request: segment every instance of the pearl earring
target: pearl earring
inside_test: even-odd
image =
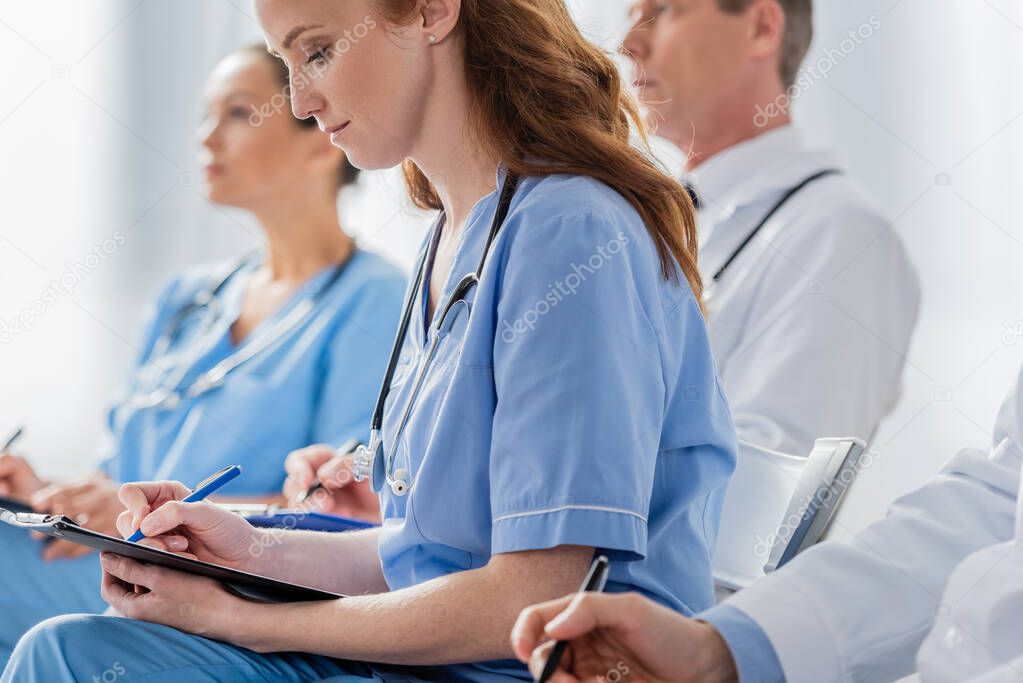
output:
[[[433,44],[437,43],[438,39],[438,37],[434,34],[430,34],[428,38],[429,42]]]

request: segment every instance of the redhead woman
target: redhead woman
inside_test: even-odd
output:
[[[256,0],[269,48],[290,67],[295,115],[314,119],[360,169],[381,169],[403,164],[411,198],[439,214],[425,241],[371,425],[370,443],[355,458],[355,471],[379,492],[383,527],[349,534],[275,533],[257,558],[251,553],[252,533],[243,520],[210,505],[180,502],[188,490],[174,481],[123,486],[122,535],[140,529],[157,547],[349,597],[318,602],[265,605],[239,599],[215,582],[110,555],[103,558],[105,600],[122,616],[69,616],[42,623],[20,642],[3,680],[61,680],[102,671],[115,662],[145,680],[529,681],[527,668],[514,659],[508,635],[521,608],[577,588],[597,551],[611,558],[609,591],[636,591],[687,615],[713,604],[710,558],[723,491],[735,463],[734,430],[712,361],[701,306],[692,205],[684,189],[629,143],[638,116],[611,60],[583,38],[560,0]]]

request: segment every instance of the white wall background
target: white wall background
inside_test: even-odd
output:
[[[190,183],[194,169],[193,130],[200,114],[200,84],[221,54],[259,36],[247,0],[46,0],[34,3],[0,0],[0,56],[4,77],[0,103],[0,323],[16,317],[40,295],[46,283],[118,230],[127,242],[33,320],[33,329],[0,344],[0,430],[23,419],[30,428],[23,447],[49,473],[73,473],[86,469],[102,426],[103,406],[124,374],[144,304],[164,279],[184,264],[236,254],[258,235],[245,217],[209,206]],[[876,18],[882,28],[836,63],[830,75],[802,95],[796,104],[797,120],[814,138],[841,148],[854,175],[894,220],[920,271],[925,291],[923,316],[909,360],[904,398],[877,438],[882,458],[864,475],[840,521],[851,531],[880,513],[894,496],[919,484],[961,446],[985,444],[996,409],[1023,359],[1014,329],[1023,330],[1023,229],[1020,225],[1023,166],[1018,160],[1023,138],[1023,54],[1023,7],[1011,0],[817,0],[818,37],[811,60],[829,48],[840,49],[848,31]],[[346,224],[366,243],[408,266],[424,222],[400,200],[400,180],[394,172],[368,175],[358,190],[343,199]],[[569,0],[588,35],[612,49],[625,28],[625,0]]]

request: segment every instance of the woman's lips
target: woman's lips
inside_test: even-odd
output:
[[[349,121],[337,126],[332,128],[327,131],[330,135],[331,142],[336,145],[340,136],[347,128],[351,122]]]

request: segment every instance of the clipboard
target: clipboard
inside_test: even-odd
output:
[[[280,509],[275,506],[262,504],[228,504],[218,505],[222,508],[240,515],[253,526],[259,528],[272,528],[332,532],[345,532],[376,528],[377,524],[354,518],[298,509]]]
[[[90,547],[96,550],[120,555],[145,563],[214,579],[220,581],[228,591],[243,599],[264,603],[277,603],[334,600],[345,596],[300,585],[292,584],[250,573],[180,556],[169,552],[130,542],[83,528],[71,519],[64,516],[20,513],[0,508],[0,521],[28,531],[37,531],[48,536],[65,540]]]
[[[770,573],[782,567],[797,555],[820,541],[823,537],[842,502],[847,490],[859,473],[858,464],[867,447],[867,443],[855,438],[823,438],[817,440],[800,477],[783,520],[798,520],[796,526],[788,534],[778,533],[764,568],[764,573]]]
[[[0,509],[5,509],[17,513],[31,513],[33,510],[27,501],[11,498],[4,496],[0,496]]]

